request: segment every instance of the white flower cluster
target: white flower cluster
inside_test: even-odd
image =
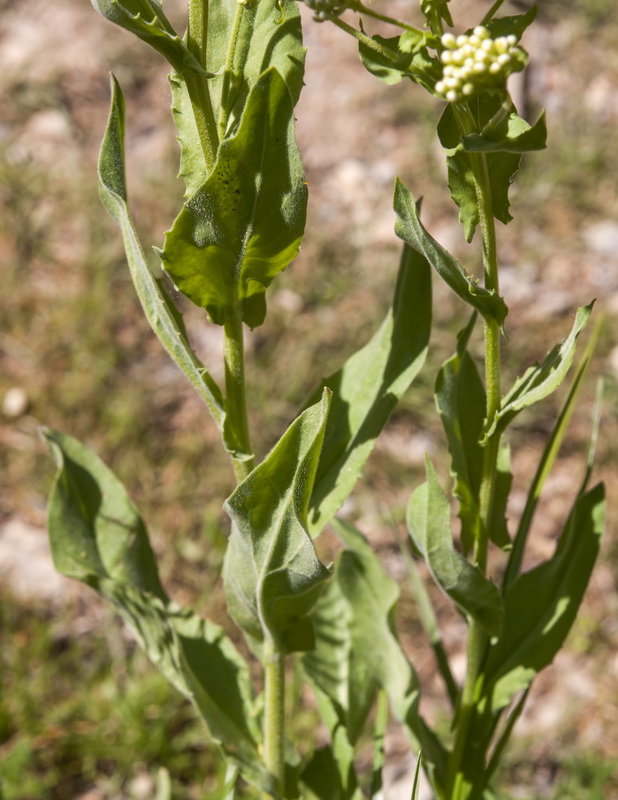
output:
[[[477,26],[471,35],[461,35],[456,37],[450,33],[445,33],[440,40],[445,49],[440,56],[443,65],[443,79],[437,82],[435,88],[437,92],[450,102],[457,102],[474,94],[480,87],[492,85],[518,68],[521,63],[521,49],[517,47],[517,36],[511,35],[492,39],[488,30],[483,26]]]

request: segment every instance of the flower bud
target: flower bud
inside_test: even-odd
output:
[[[522,52],[517,46],[518,39],[515,35],[503,36],[492,39],[489,30],[483,26],[477,26],[470,35],[463,34],[456,37],[452,34],[444,34],[441,38],[442,45],[445,49],[440,54],[443,70],[442,80],[437,82],[435,88],[436,92],[450,102],[459,102],[464,97],[472,97],[476,92],[504,88],[504,81],[510,73],[522,67]]]

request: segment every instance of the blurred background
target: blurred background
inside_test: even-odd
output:
[[[54,469],[37,435],[38,425],[57,426],[93,447],[124,482],[148,525],[169,594],[232,629],[225,615],[219,574],[228,527],[220,505],[235,485],[206,409],[148,329],[134,294],[117,229],[97,199],[96,158],[109,107],[108,71],[114,71],[127,96],[127,162],[130,205],[145,249],[159,244],[182,203],[165,63],[145,45],[99,17],[85,0],[0,0],[0,442],[0,771],[5,800],[144,800],[154,797],[158,767],[170,769],[175,800],[212,798],[220,765],[190,707],[154,672],[110,609],[91,591],[54,573],[46,541],[44,507]],[[538,20],[523,38],[532,64],[512,89],[521,111],[532,121],[547,108],[550,149],[527,156],[512,192],[514,222],[499,229],[502,291],[510,308],[504,352],[505,385],[567,334],[576,307],[597,298],[596,317],[606,314],[599,349],[559,461],[549,481],[531,538],[532,562],[550,555],[582,472],[598,375],[607,379],[596,475],[608,482],[610,505],[607,534],[590,590],[564,651],[537,681],[500,778],[504,798],[618,799],[618,542],[614,506],[618,444],[618,21],[613,0],[540,0]],[[263,457],[319,382],[371,336],[390,303],[400,250],[393,232],[392,189],[396,174],[423,200],[424,223],[438,240],[478,271],[478,244],[465,245],[446,186],[444,160],[434,132],[441,105],[409,82],[386,87],[361,67],[353,40],[304,11],[307,54],[306,89],[297,108],[298,136],[310,190],[309,221],[301,255],[270,289],[267,323],[247,335],[250,413],[256,450]],[[468,312],[436,281],[433,336],[428,363],[378,442],[362,483],[344,509],[378,548],[390,573],[403,582],[399,618],[403,644],[421,675],[425,692],[422,711],[439,722],[441,697],[395,539],[411,489],[419,483],[426,450],[447,481],[444,438],[433,407],[432,388],[438,366],[450,353]],[[510,517],[517,521],[528,484],[564,394],[560,393],[519,417],[512,434],[515,480]],[[183,307],[194,346],[217,379],[221,376],[221,331],[187,302]],[[392,800],[410,796],[406,737],[394,727],[386,744]],[[460,672],[464,666],[462,622],[435,596],[446,646]],[[452,0],[457,33],[479,22],[490,2]],[[376,8],[421,24],[417,3],[391,0]],[[291,721],[299,733],[315,725],[310,704]],[[167,0],[166,13],[183,28],[182,0]],[[525,6],[507,2],[501,13],[519,13]],[[369,33],[385,32],[368,22]]]

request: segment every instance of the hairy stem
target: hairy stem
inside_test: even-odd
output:
[[[234,457],[233,464],[236,477],[239,483],[252,471],[254,466],[247,415],[245,384],[243,325],[239,306],[233,319],[224,324],[224,350],[226,397],[226,410],[229,422],[235,437],[239,453]]]
[[[208,170],[214,165],[218,146],[218,138],[217,127],[206,77],[188,70],[182,75],[186,82],[198,131],[207,169]],[[207,48],[208,4],[207,0],[189,0],[189,14],[187,34],[187,46],[205,70],[207,69]]]
[[[272,643],[265,643],[263,663],[264,671],[264,745],[263,758],[265,766],[275,781],[277,788],[281,791],[284,785],[285,773],[284,743],[285,717],[285,656],[276,649]]]

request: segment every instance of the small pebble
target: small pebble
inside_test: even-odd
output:
[[[18,418],[27,412],[29,405],[29,399],[24,389],[20,387],[12,387],[7,390],[2,402],[2,411],[5,416],[11,418]]]

